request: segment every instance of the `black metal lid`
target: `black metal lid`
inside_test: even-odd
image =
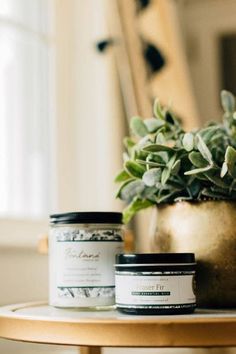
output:
[[[122,224],[122,213],[116,212],[70,212],[68,213],[54,214],[50,215],[50,223],[53,224],[85,224],[89,223],[98,224]]]
[[[116,265],[118,266],[122,264],[126,264],[127,266],[131,264],[133,265],[140,264],[168,264],[191,263],[195,263],[195,257],[194,253],[141,253],[139,254],[120,254],[116,255]]]

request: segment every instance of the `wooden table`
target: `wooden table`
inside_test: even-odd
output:
[[[232,311],[222,310],[217,311],[205,310],[198,310],[192,315],[164,316],[133,316],[120,314],[116,310],[102,311],[97,312],[59,309],[50,307],[43,303],[28,303],[24,304],[13,305],[0,308],[0,337],[13,340],[47,344],[68,345],[80,346],[82,354],[97,354],[101,352],[101,347],[219,347],[236,346],[236,310]]]

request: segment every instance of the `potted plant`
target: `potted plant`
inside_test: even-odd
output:
[[[197,268],[198,302],[200,306],[221,307],[232,307],[236,305],[236,286],[235,282],[236,266],[236,125],[235,98],[229,91],[222,91],[221,98],[224,114],[222,123],[211,122],[206,127],[188,132],[184,131],[179,120],[175,116],[167,107],[163,107],[157,99],[154,104],[154,117],[143,120],[139,117],[132,117],[130,124],[134,137],[125,138],[124,168],[118,175],[115,180],[121,184],[116,196],[129,204],[122,212],[125,224],[140,210],[152,206],[157,206],[157,223],[156,248],[152,251],[171,252],[194,252],[197,260]]]

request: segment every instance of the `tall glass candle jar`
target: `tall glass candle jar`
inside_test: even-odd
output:
[[[50,280],[49,289],[49,304],[53,306],[66,308],[71,307],[97,307],[115,305],[115,281],[114,271],[115,255],[123,252],[122,223],[122,214],[114,212],[72,212],[74,213],[55,214],[50,216],[49,253],[49,276]]]

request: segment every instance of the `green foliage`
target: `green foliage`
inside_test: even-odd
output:
[[[130,124],[131,129],[135,135],[140,136],[138,137],[143,137],[147,135],[148,133],[148,129],[144,123],[144,122],[141,117],[136,116],[132,118]]]
[[[162,203],[171,203],[183,200],[198,201],[209,199],[217,200],[228,199],[236,199],[236,124],[235,97],[229,91],[221,91],[221,98],[224,113],[222,123],[210,123],[204,128],[190,132],[185,132],[181,126],[180,122],[170,110],[162,106],[158,100],[155,101],[153,111],[155,116],[144,120],[137,116],[132,118],[130,124],[134,137],[127,137],[124,142],[126,149],[124,156],[124,168],[116,178],[116,182],[122,183],[116,196],[129,204],[123,212],[124,221],[128,222],[139,210]]]

